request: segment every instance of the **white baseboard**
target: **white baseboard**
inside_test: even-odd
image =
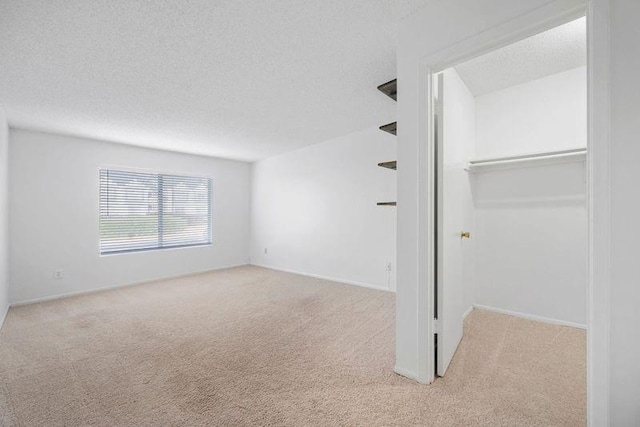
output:
[[[463,314],[463,321],[470,315],[474,308],[474,305],[471,305]]]
[[[478,304],[474,304],[472,308],[498,313],[526,319],[536,321],[552,324],[571,327],[582,329],[587,329],[586,325],[578,323],[561,320],[534,315],[519,312],[508,310],[501,309],[483,305]]]
[[[13,302],[8,307],[17,307],[36,303],[40,303],[59,299],[105,291],[134,286],[160,281],[169,280],[192,276],[200,274],[249,265],[249,263],[244,263],[240,264],[237,264],[192,272],[184,274],[173,275],[160,277],[147,280],[131,282],[85,290],[70,292],[49,296]]]
[[[417,381],[417,376],[414,372],[407,370],[404,369],[396,365],[393,369],[395,373],[409,379]]]
[[[9,303],[6,307],[2,308],[0,308],[0,330],[1,330],[8,313],[10,307]]]
[[[386,287],[382,287],[361,282],[345,279],[315,274],[303,272],[287,269],[279,268],[262,264],[252,263],[250,264],[252,265],[263,268],[294,274],[315,278],[339,283],[357,286],[371,289],[384,291],[391,292],[395,292],[395,291]]]

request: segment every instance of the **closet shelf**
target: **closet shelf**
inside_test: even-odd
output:
[[[380,130],[387,132],[393,135],[397,135],[397,122],[393,122],[379,127]]]
[[[379,90],[389,97],[395,101],[397,101],[397,79],[395,79],[390,81],[379,86],[378,85],[378,90]]]
[[[388,169],[397,170],[397,161],[386,161],[388,162],[384,162],[378,163],[378,165],[379,167],[388,168]]]
[[[377,206],[396,206],[396,203],[398,203],[394,201],[392,202],[379,202],[378,201]]]
[[[491,158],[474,160],[470,161],[466,170],[473,173],[492,170],[507,169],[536,166],[541,166],[557,164],[582,162],[586,160],[586,156],[587,152],[586,148],[572,149],[512,156]]]

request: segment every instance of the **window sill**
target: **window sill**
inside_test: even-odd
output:
[[[165,251],[179,249],[186,249],[213,246],[212,241],[207,243],[203,243],[183,245],[172,246],[156,248],[129,249],[116,251],[100,252],[99,255],[101,257],[105,257],[117,255],[144,253]]]

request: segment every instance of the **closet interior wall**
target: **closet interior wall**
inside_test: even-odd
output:
[[[582,327],[586,324],[587,236],[586,173],[583,155],[555,164],[542,159],[499,168],[484,168],[468,173],[472,202],[469,215],[473,255],[468,260],[471,273],[466,283],[465,304],[547,321]],[[455,107],[444,108],[445,121],[459,120],[475,123],[475,134],[465,136],[475,140],[460,146],[468,160],[531,154],[586,147],[586,66],[573,69],[472,98],[473,106],[452,111]],[[453,68],[444,73],[450,85],[458,87],[445,92],[445,105],[469,105],[469,90]],[[458,143],[447,138],[445,125],[445,144]]]

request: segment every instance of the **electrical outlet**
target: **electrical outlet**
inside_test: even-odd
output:
[[[268,254],[268,248],[264,248],[264,253],[265,255]]]
[[[386,268],[387,271],[392,271],[392,263],[390,262],[388,262]]]
[[[55,270],[53,274],[54,279],[62,279],[63,277],[63,271],[61,270]]]

